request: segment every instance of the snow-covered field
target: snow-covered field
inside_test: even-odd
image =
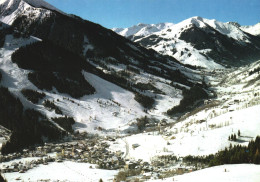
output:
[[[85,163],[79,163],[67,161],[60,163],[54,162],[47,165],[41,165],[28,171],[25,173],[5,173],[3,176],[9,181],[7,182],[24,181],[28,181],[33,182],[46,180],[47,181],[53,181],[74,182],[96,182],[100,180],[101,179],[105,182],[109,181],[113,181],[114,176],[119,172],[115,170],[104,170],[96,169],[94,165],[89,164]]]
[[[260,165],[246,164],[238,164],[236,165],[225,165],[213,167],[181,175],[168,178],[161,180],[151,180],[149,181],[156,182],[162,182],[160,181],[167,182],[173,181],[182,182],[187,182],[191,181],[196,182],[259,182],[260,178]]]

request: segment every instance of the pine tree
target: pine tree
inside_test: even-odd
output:
[[[255,163],[253,164],[260,164],[260,155],[258,147],[254,156],[253,162]]]
[[[0,181],[3,182],[7,182],[1,174],[0,172]]]
[[[231,141],[235,140],[234,139],[234,137],[232,133],[231,135]]]
[[[236,134],[235,133],[233,138],[235,142],[237,139]]]
[[[238,135],[240,138],[240,134],[241,134],[239,129],[238,131]]]

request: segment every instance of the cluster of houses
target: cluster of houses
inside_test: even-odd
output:
[[[29,162],[23,162],[21,161],[17,162],[13,162],[9,165],[3,165],[1,168],[1,173],[6,173],[17,172],[22,173],[26,172],[26,171],[38,166],[38,165],[42,164],[46,165],[50,162],[54,162],[56,160],[52,157],[44,157],[46,158],[41,158],[33,160],[32,160]]]
[[[124,153],[120,151],[116,152],[112,152],[108,150],[109,146],[108,141],[114,141],[114,139],[109,137],[103,138],[95,138],[87,139],[83,137],[79,138],[79,137],[73,140],[68,142],[58,143],[46,143],[42,146],[37,147],[32,149],[24,149],[22,152],[5,155],[0,155],[0,163],[4,163],[9,165],[0,165],[0,172],[3,173],[18,172],[22,173],[37,166],[41,164],[46,165],[50,162],[55,162],[71,161],[89,163],[96,165],[97,168],[104,169],[112,170],[121,169],[141,169],[145,171],[151,171],[150,165],[146,162],[124,159]],[[32,160],[30,161],[17,160],[21,162],[13,162],[11,163],[7,161],[14,161],[16,159],[25,159],[27,158],[32,158]]]

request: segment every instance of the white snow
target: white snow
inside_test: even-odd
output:
[[[255,24],[257,25],[249,26],[241,26],[240,29],[244,31],[253,35],[260,35],[260,23]]]
[[[11,173],[5,173],[3,176],[10,182],[16,181],[17,178],[19,178],[23,181],[29,181],[34,182],[42,180],[58,181],[75,182],[94,181],[98,181],[101,179],[104,181],[113,181],[114,176],[119,172],[115,170],[106,170],[96,169],[94,165],[86,163],[79,163],[68,161],[60,163],[54,162],[47,165],[41,165],[28,171],[25,173],[17,173],[19,172]],[[92,168],[89,167],[92,166]]]
[[[129,127],[129,123],[135,121],[135,119],[144,115],[143,110],[139,103],[134,100],[134,94],[113,84],[106,81],[90,73],[84,72],[85,77],[92,86],[96,89],[96,93],[88,96],[84,96],[79,102],[80,106],[66,103],[63,107],[67,109],[69,113],[68,114],[73,116],[79,123],[75,125],[76,129],[91,131],[93,132],[95,128],[99,126],[107,130],[111,129],[115,130],[119,130],[126,129],[123,127]]]
[[[165,55],[169,55],[172,56],[179,61],[184,64],[195,65],[193,66],[198,66],[209,69],[223,69],[223,66],[220,65],[214,62],[215,61],[208,57],[206,57],[202,54],[210,50],[198,50],[194,48],[191,44],[179,39],[177,39],[171,38],[171,35],[166,36],[161,36],[167,39],[166,40],[162,40],[157,44],[150,47],[148,48],[151,48],[158,52],[159,52]],[[177,52],[173,55],[172,49],[175,49]]]
[[[161,180],[151,180],[149,181],[158,182],[162,181],[167,182],[177,181],[180,182],[186,182],[190,181],[199,182],[248,182],[258,182],[260,178],[260,165],[246,164],[237,164],[235,165],[225,165],[208,168],[201,170],[172,177]]]

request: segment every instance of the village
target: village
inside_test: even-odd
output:
[[[136,176],[140,179],[149,179],[153,176],[155,178],[160,178],[161,174],[167,173],[167,171],[171,171],[171,173],[181,174],[198,169],[196,166],[188,166],[182,163],[182,158],[178,159],[174,156],[166,156],[154,157],[151,163],[138,159],[140,160],[129,159],[125,153],[121,151],[113,152],[108,150],[109,146],[108,143],[115,142],[119,138],[107,136],[106,137],[102,137],[85,133],[78,133],[66,141],[54,143],[46,143],[42,146],[31,147],[20,152],[4,155],[0,155],[0,169],[2,174],[18,172],[21,173],[25,173],[29,170],[37,167],[41,165],[48,165],[49,163],[56,162],[61,163],[65,161],[71,161],[79,163],[87,163],[92,164],[90,168],[104,169],[109,170],[116,170],[133,174],[132,178]],[[133,149],[139,147],[137,144],[131,146]],[[173,171],[172,166],[175,166]],[[126,146],[126,152],[128,146]]]

